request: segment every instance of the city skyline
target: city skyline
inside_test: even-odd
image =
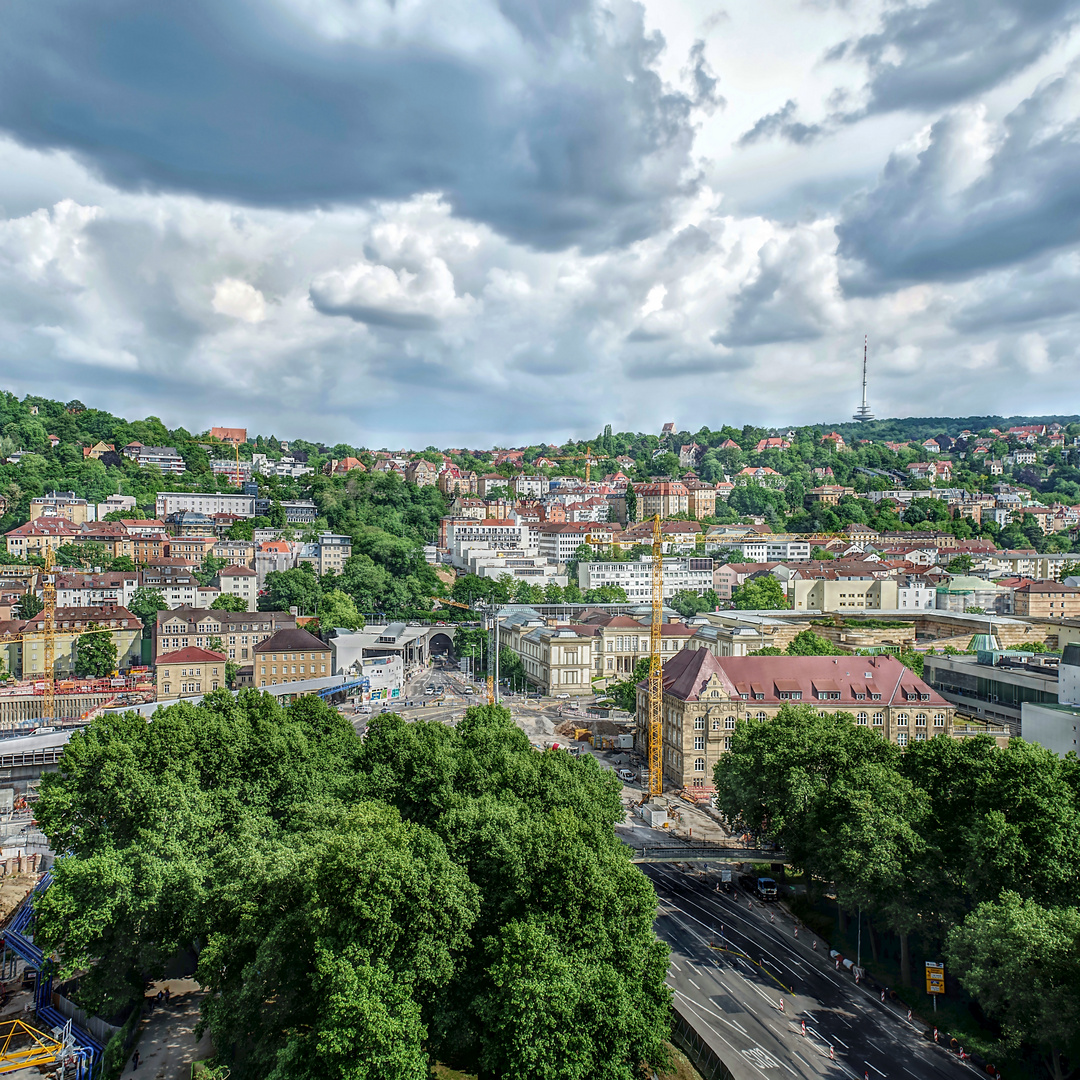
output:
[[[326,440],[391,445],[521,443],[588,437],[609,421],[619,430],[645,430],[712,412],[765,426],[812,423],[859,407],[863,336],[869,334],[869,403],[877,417],[996,414],[1048,415],[1080,388],[1076,352],[1079,205],[1071,194],[1077,130],[1076,2],[954,4],[713,4],[578,0],[542,8],[468,0],[453,8],[414,4],[196,4],[151,14],[123,0],[103,9],[16,3],[5,39],[0,92],[0,380],[15,392],[86,398],[120,415],[163,413],[193,430],[224,421],[321,433]]]

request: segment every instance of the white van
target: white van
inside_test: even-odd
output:
[[[634,772],[628,769],[623,768],[616,770],[616,775],[626,783],[634,782],[636,779]]]

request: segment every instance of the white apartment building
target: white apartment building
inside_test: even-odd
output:
[[[565,562],[572,558],[578,546],[591,540],[593,546],[609,547],[615,532],[608,523],[572,523],[568,522],[540,526],[536,531],[538,545],[541,555],[559,562]]]
[[[469,548],[468,572],[481,577],[497,579],[506,574],[517,580],[522,580],[543,587],[552,583],[564,588],[568,581],[564,564],[558,563],[541,556],[536,548],[506,551],[480,550]]]
[[[478,521],[456,521],[446,526],[447,545],[452,563],[460,568],[468,566],[464,551],[469,548],[480,548],[483,544],[495,551],[516,551],[533,546],[530,526],[526,523],[519,523],[502,519],[485,519]]]
[[[548,493],[550,482],[546,477],[539,475],[523,475],[515,476],[508,486],[520,497],[531,498],[538,498]]]
[[[228,593],[245,601],[247,611],[252,612],[256,611],[257,593],[257,575],[255,571],[245,566],[232,565],[222,569],[215,580],[217,586],[221,593]]]
[[[98,574],[92,573],[61,573],[56,576],[57,606],[85,608],[104,606],[127,607],[139,586],[139,574],[135,572],[107,572]],[[42,595],[39,588],[37,594]]]
[[[255,517],[254,503],[256,497],[249,495],[221,493],[199,493],[159,492],[156,499],[155,518],[162,519],[171,514],[184,511],[193,511],[211,516],[215,514],[230,514],[241,517]]]
[[[290,477],[294,478],[312,474],[315,470],[305,462],[301,462],[291,455],[287,455],[276,461],[270,459],[264,454],[255,453],[252,458],[251,470],[265,476]]]
[[[308,562],[312,564],[319,575],[342,572],[346,561],[351,555],[352,541],[350,535],[325,532],[318,535],[317,541],[304,544],[297,555],[297,564]]]
[[[897,584],[897,608],[902,609],[934,609],[936,605],[936,587],[920,579],[901,579]]]
[[[629,601],[650,601],[652,593],[652,556],[641,555],[637,562],[581,562],[578,566],[578,583],[582,590],[611,585],[623,588]],[[668,557],[663,560],[663,598],[666,603],[679,592],[686,590],[701,595],[713,588],[713,559],[705,557]]]
[[[806,561],[810,559],[811,545],[806,539],[774,535],[747,537],[725,543],[722,545],[740,554],[742,562],[783,562]]]
[[[136,507],[136,500],[134,496],[127,496],[119,494],[113,494],[108,496],[104,502],[97,504],[97,520],[103,521],[108,513],[115,511],[130,511]]]
[[[141,586],[161,593],[170,610],[183,607],[189,607],[202,610],[209,609],[214,600],[220,595],[221,590],[215,586],[200,586],[197,580],[190,574],[173,567],[151,567],[140,574]]]

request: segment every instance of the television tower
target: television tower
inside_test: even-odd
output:
[[[868,335],[864,337],[864,352],[862,378],[862,401],[861,405],[853,416],[853,420],[861,422],[872,421],[874,417],[868,406],[867,399],[867,365]]]

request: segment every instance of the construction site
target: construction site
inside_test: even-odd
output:
[[[101,709],[154,700],[154,685],[143,672],[93,679],[57,679],[55,669],[57,641],[56,614],[56,581],[51,550],[40,578],[43,606],[35,637],[43,647],[41,677],[21,684],[9,684],[0,689],[0,763],[0,925],[3,929],[0,956],[0,1074],[15,1076],[52,1076],[66,1080],[80,1080],[101,1075],[105,1046],[119,1028],[87,1014],[64,995],[54,991],[50,963],[34,943],[35,901],[50,887],[53,855],[33,816],[33,807],[42,772],[56,767],[72,729],[87,724]],[[29,634],[6,634],[0,644],[20,648]],[[81,633],[114,633],[108,628],[85,630]]]

